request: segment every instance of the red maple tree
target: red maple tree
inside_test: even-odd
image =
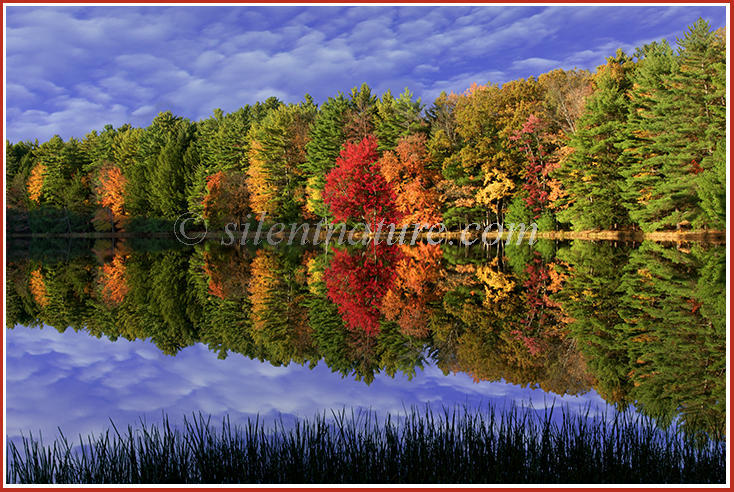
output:
[[[555,135],[549,132],[547,122],[531,114],[526,121],[521,129],[516,131],[508,139],[517,143],[518,147],[525,153],[528,159],[525,171],[526,183],[522,186],[530,194],[525,200],[528,206],[535,213],[534,218],[539,218],[549,202],[550,188],[548,174],[559,166],[557,159],[554,158],[553,153],[557,146]]]
[[[336,162],[336,167],[327,175],[324,193],[324,201],[330,208],[332,214],[337,221],[346,221],[350,219],[358,219],[371,226],[371,230],[375,230],[377,224],[383,221],[387,224],[398,224],[403,216],[397,209],[395,193],[380,171],[379,157],[377,152],[378,142],[374,135],[367,135],[359,144],[345,143]]]

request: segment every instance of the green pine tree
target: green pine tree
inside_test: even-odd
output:
[[[620,172],[621,165],[619,144],[623,138],[623,132],[629,116],[630,104],[628,93],[632,87],[631,79],[635,63],[620,49],[615,56],[607,58],[607,64],[599,67],[593,79],[595,90],[587,99],[584,113],[576,124],[577,130],[571,137],[569,145],[573,150],[572,154],[562,162],[561,167],[554,173],[564,184],[567,196],[557,202],[557,206],[563,209],[557,213],[558,221],[571,224],[574,230],[613,229],[627,225],[629,221],[627,209],[622,205],[622,185],[624,178]]]
[[[311,127],[309,135],[309,141],[306,145],[306,159],[301,168],[307,181],[306,189],[308,210],[318,217],[328,220],[332,218],[328,207],[323,202],[323,192],[327,175],[334,167],[343,145],[347,140],[345,129],[345,124],[349,107],[349,102],[341,92],[335,97],[330,97],[320,108]]]

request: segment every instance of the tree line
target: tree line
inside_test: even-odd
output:
[[[308,94],[299,104],[286,104],[273,97],[227,114],[217,108],[212,116],[197,122],[162,111],[146,128],[108,126],[78,139],[6,143],[6,198],[8,219],[14,232],[47,232],[81,230],[149,230],[166,227],[180,214],[189,211],[200,213],[210,228],[257,219],[264,212],[273,220],[289,222],[362,218],[381,209],[390,220],[407,223],[442,223],[454,231],[473,223],[536,222],[540,230],[641,229],[645,231],[686,228],[724,229],[726,213],[726,30],[713,31],[701,18],[680,37],[676,51],[665,40],[640,47],[631,56],[619,50],[594,72],[556,69],[542,75],[500,84],[473,85],[462,94],[441,94],[428,108],[407,89],[397,97],[388,91],[378,98],[366,84],[335,96],[318,106]],[[361,209],[364,215],[346,212]]]

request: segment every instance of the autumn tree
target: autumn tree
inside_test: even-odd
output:
[[[329,298],[337,305],[339,312],[347,327],[351,330],[363,331],[370,336],[375,336],[380,330],[380,312],[383,299],[394,283],[396,276],[396,264],[402,255],[397,245],[388,246],[384,241],[367,250],[351,253],[346,250],[336,250],[329,268],[325,274]]]
[[[199,161],[194,171],[192,181],[187,191],[187,200],[190,211],[203,212],[203,203],[208,192],[207,183],[210,177],[220,172],[237,175],[246,172],[249,166],[248,156],[249,146],[248,132],[252,124],[256,120],[254,108],[248,104],[231,113],[225,113],[220,109],[215,109],[213,115],[197,123],[195,144],[199,157]],[[270,101],[269,105],[280,105],[274,101]]]
[[[46,169],[45,165],[39,164],[32,169],[27,182],[27,191],[29,199],[36,204],[40,204],[42,195],[44,179],[45,179]]]
[[[336,166],[327,176],[323,199],[337,221],[346,221],[352,219],[362,220],[375,232],[377,224],[383,221],[387,224],[395,224],[400,222],[402,215],[396,205],[396,197],[392,188],[382,175],[377,152],[377,139],[373,136],[367,136],[357,145],[349,143],[345,144],[336,162]]]
[[[385,152],[379,162],[382,174],[396,194],[395,203],[396,208],[403,216],[401,224],[428,224],[433,225],[441,222],[440,205],[440,199],[436,186],[441,177],[439,173],[431,168],[429,157],[426,147],[426,138],[421,133],[400,138],[396,150]]]
[[[29,289],[36,303],[42,308],[46,307],[48,303],[48,296],[43,274],[40,267],[38,269],[31,272],[29,283]]]
[[[259,214],[266,211],[269,215],[286,220],[296,220],[302,217],[313,218],[306,205],[306,181],[302,168],[306,160],[306,146],[309,140],[309,131],[316,114],[316,107],[308,95],[304,103],[279,107],[268,114],[263,121],[252,126],[249,133],[250,143],[249,159],[251,164],[248,170],[250,194],[250,209]]]
[[[554,124],[567,136],[573,135],[577,130],[577,122],[584,112],[586,99],[592,92],[592,75],[589,71],[576,69],[568,71],[557,69],[541,75],[537,80],[543,91],[543,117]]]
[[[558,135],[553,133],[547,122],[531,114],[521,128],[508,138],[517,145],[525,154],[527,161],[525,169],[525,182],[522,187],[529,194],[525,199],[528,208],[532,211],[534,219],[540,219],[548,206],[548,198],[550,194],[549,173],[558,167],[558,163],[552,153],[558,148]]]
[[[215,226],[234,222],[239,229],[239,224],[243,223],[245,216],[250,210],[250,195],[247,174],[235,171],[220,171],[207,178],[207,193],[203,201],[203,215],[210,225]]]
[[[111,263],[104,263],[100,268],[100,274],[99,281],[102,299],[109,305],[118,305],[123,301],[129,290],[125,276],[125,262],[128,255],[118,254],[113,256]]]
[[[374,134],[378,98],[372,94],[371,88],[364,82],[359,88],[355,87],[349,92],[349,108],[346,115],[344,130],[348,143],[357,144],[370,135]]]
[[[492,221],[493,215],[486,202],[478,204],[477,195],[483,187],[491,186],[495,175],[501,181],[505,176],[518,183],[526,164],[522,151],[512,144],[510,137],[523,126],[529,116],[541,110],[542,90],[534,78],[508,82],[501,87],[497,84],[473,85],[458,98],[454,111],[457,126],[456,130],[463,144],[455,159],[445,161],[443,173],[445,178],[453,181],[460,190],[446,190],[451,192],[462,191],[459,195],[469,195],[453,201],[448,195],[444,200],[445,204],[444,221],[463,223]],[[462,192],[464,187],[468,192]]]
[[[115,226],[121,227],[126,214],[124,200],[125,190],[128,185],[127,180],[118,166],[109,163],[100,169],[99,168],[97,183],[94,190],[99,204],[102,208],[103,216],[98,219],[100,221],[105,221],[104,213],[109,212],[113,231]]]
[[[401,332],[405,335],[423,338],[429,334],[429,327],[428,323],[432,310],[428,305],[439,298],[440,294],[436,286],[441,270],[442,251],[439,244],[433,245],[420,243],[416,246],[400,245],[401,254],[396,266],[396,278],[390,290],[385,294],[381,308],[386,320],[397,322]]]

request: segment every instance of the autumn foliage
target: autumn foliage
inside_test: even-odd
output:
[[[112,165],[107,165],[99,170],[99,176],[95,192],[98,198],[98,201],[102,208],[98,210],[93,221],[98,230],[103,230],[108,228],[112,228],[112,224],[116,225],[118,228],[122,228],[125,215],[125,190],[128,185],[128,181],[118,166]]]
[[[270,309],[268,304],[271,292],[278,283],[278,264],[273,254],[267,251],[260,249],[257,253],[251,264],[251,273],[252,277],[249,286],[249,294],[252,305],[251,317],[255,330],[262,330],[266,323],[266,315]]]
[[[436,184],[440,178],[440,173],[430,168],[430,157],[426,148],[426,137],[420,133],[400,139],[395,151],[387,151],[380,160],[381,172],[385,179],[393,188],[396,194],[396,208],[404,216],[401,225],[406,224],[411,225],[416,223],[434,225],[441,221],[440,202],[440,196],[436,188]]]
[[[381,172],[377,147],[377,139],[369,134],[358,144],[345,143],[336,162],[336,167],[327,175],[324,193],[324,201],[330,208],[332,214],[337,221],[346,221],[350,219],[358,219],[371,226],[374,231],[377,224],[384,220],[386,224],[399,223],[403,215],[397,208],[395,193]]]
[[[250,261],[248,257],[241,255],[235,250],[226,255],[215,255],[211,252],[203,252],[204,262],[203,268],[205,275],[209,279],[208,286],[208,293],[221,299],[231,298],[235,297],[239,298],[247,295],[251,280]]]
[[[235,221],[238,225],[250,209],[250,190],[247,174],[233,171],[228,172],[219,171],[206,178],[207,184],[207,193],[203,200],[203,215],[207,220],[216,225],[222,221]]]
[[[46,166],[39,164],[33,168],[27,182],[28,198],[35,203],[39,203],[42,192],[44,180],[46,172]]]
[[[261,143],[257,141],[253,141],[251,149],[249,153],[250,157],[250,164],[247,173],[248,178],[247,185],[251,191],[250,204],[251,209],[257,213],[257,218],[260,219],[263,212],[272,216],[276,209],[276,199],[277,193],[273,186],[268,182],[269,174],[267,163],[262,155],[264,151]]]
[[[557,274],[551,275],[553,264],[547,266],[538,252],[534,252],[533,259],[526,266],[525,271],[527,278],[524,283],[526,291],[527,306],[528,310],[526,315],[511,333],[519,340],[523,342],[531,355],[538,355],[548,348],[550,340],[559,335],[558,331],[562,320],[561,305],[557,302],[550,299],[549,294],[553,291],[559,290],[561,279]]]
[[[124,191],[128,181],[117,166],[110,166],[100,170],[100,175],[99,184],[96,190],[100,198],[100,204],[104,207],[109,207],[115,216],[120,216],[124,215]]]
[[[330,268],[324,274],[329,297],[336,305],[345,323],[350,330],[363,329],[368,335],[376,335],[379,331],[381,310],[383,299],[395,282],[397,264],[402,256],[401,250],[394,246],[388,246],[383,242],[359,253],[351,253],[346,250],[337,250],[331,262]]]
[[[527,163],[525,171],[526,183],[522,186],[530,194],[525,200],[528,206],[535,214],[534,218],[539,218],[543,211],[547,207],[550,193],[549,173],[559,167],[558,161],[552,158],[552,152],[557,146],[556,136],[549,132],[547,123],[541,119],[531,114],[520,129],[508,138],[517,144],[527,157]]]
[[[403,334],[422,338],[428,335],[428,321],[432,313],[428,303],[439,298],[440,294],[436,285],[441,273],[442,250],[439,244],[432,245],[424,243],[420,243],[415,246],[399,245],[401,253],[396,265],[396,277],[392,287],[384,297],[381,310],[387,320],[397,322]]]
[[[32,272],[29,281],[29,287],[34,299],[39,306],[44,307],[48,304],[48,297],[43,275],[39,269]]]
[[[106,304],[114,306],[122,302],[129,291],[125,276],[125,265],[128,255],[115,254],[110,263],[103,264],[100,269],[101,273],[99,283],[100,283],[102,298]]]

